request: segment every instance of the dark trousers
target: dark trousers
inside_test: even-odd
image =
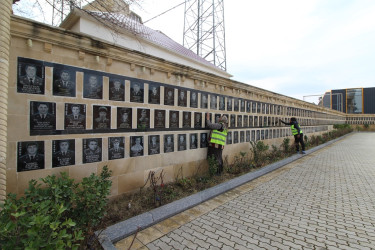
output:
[[[220,174],[223,172],[223,168],[222,151],[224,151],[220,148],[208,147],[207,158],[208,158],[213,156],[217,164],[218,170],[217,168],[217,173]]]
[[[305,145],[303,139],[303,133],[301,133],[298,139],[297,135],[294,135],[295,141],[296,152],[297,151],[299,151],[299,144],[301,144],[302,150],[303,151],[305,151]]]

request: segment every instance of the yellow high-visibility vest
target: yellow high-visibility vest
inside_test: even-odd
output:
[[[224,146],[226,142],[227,133],[227,129],[222,130],[224,131],[215,130],[217,129],[213,130],[212,131],[211,136],[210,143],[214,143],[217,144],[222,145]]]
[[[294,126],[295,125],[291,125],[292,134],[295,135],[299,134],[298,133],[297,127],[296,129]],[[300,134],[302,134],[303,133],[301,127],[300,130]]]

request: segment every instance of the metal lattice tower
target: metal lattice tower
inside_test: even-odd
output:
[[[221,69],[226,70],[226,60],[225,37],[224,14],[224,0],[187,0],[185,3],[184,24],[183,41],[183,46],[191,50],[201,57],[210,62]]]

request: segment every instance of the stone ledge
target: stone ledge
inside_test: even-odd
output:
[[[200,192],[157,208],[150,211],[118,223],[108,227],[105,230],[96,232],[102,245],[103,249],[108,250],[116,249],[113,243],[114,243],[135,233],[139,230],[142,230],[175,215],[226,192],[238,187],[246,183],[271,172],[303,157],[304,155],[297,154],[266,166],[258,170],[243,175]],[[330,141],[315,147],[306,151],[306,155],[310,154],[317,151],[342,139],[351,134],[351,133]]]

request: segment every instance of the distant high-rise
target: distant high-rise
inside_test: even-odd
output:
[[[185,3],[184,26],[183,39],[183,45],[194,52],[198,55],[221,69],[226,70],[226,59],[225,36],[224,13],[224,0],[187,0]]]

